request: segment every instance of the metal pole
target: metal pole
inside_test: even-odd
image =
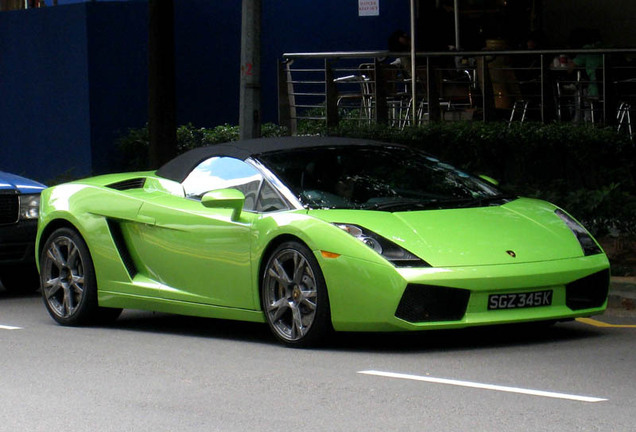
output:
[[[339,122],[338,116],[337,95],[337,90],[335,86],[333,72],[331,66],[331,61],[328,59],[324,59],[324,71],[326,103],[326,122],[327,128],[337,127]]]
[[[261,134],[261,86],[260,77],[261,49],[260,45],[261,33],[261,0],[243,0],[242,5],[241,55],[240,105],[239,110],[239,134],[241,139],[258,138]]]
[[[606,65],[606,56],[604,53],[602,56],[602,74],[603,72],[602,81],[602,91],[601,95],[600,100],[602,104],[602,120],[604,125],[608,124],[607,123],[607,102],[606,81],[607,72]]]
[[[459,9],[459,0],[454,0],[454,12],[455,34],[455,49],[459,51],[460,49],[460,42]]]
[[[482,60],[478,66],[481,70],[481,82],[482,104],[482,121],[484,124],[487,120],[487,117],[486,86],[490,84],[489,79],[486,79],[486,57],[482,55]]]
[[[410,6],[411,46],[410,45],[411,53],[410,51],[411,59],[411,102],[412,124],[414,127],[416,124],[417,117],[416,106],[417,108],[416,91],[417,88],[416,83],[417,79],[416,74],[416,54],[415,39],[416,35],[415,16],[415,0],[410,0]]]
[[[544,56],[542,53],[540,56],[540,104],[541,104],[540,108],[540,112],[541,122],[545,124],[545,71]]]

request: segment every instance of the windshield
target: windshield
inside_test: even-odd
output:
[[[295,149],[262,154],[257,158],[282,180],[305,206],[311,208],[368,209],[396,211],[477,206],[502,204],[506,199],[494,186],[414,149],[388,145],[386,146],[342,146]]]

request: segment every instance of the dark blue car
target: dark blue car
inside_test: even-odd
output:
[[[40,183],[15,175],[0,171],[0,280],[5,289],[13,292],[22,291],[33,291],[39,287],[39,280],[34,262],[34,247],[39,211],[40,193],[46,186]]]

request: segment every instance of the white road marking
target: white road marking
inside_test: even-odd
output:
[[[358,373],[362,374],[393,378],[427,382],[434,383],[466,387],[522,394],[554,398],[564,399],[583,402],[598,402],[607,401],[608,399],[593,397],[568,394],[544,391],[496,385],[473,382],[448,379],[428,377],[415,375],[369,370],[368,370],[366,371],[359,371]]]
[[[20,327],[10,326],[6,325],[0,325],[0,330],[16,330],[23,329]]]

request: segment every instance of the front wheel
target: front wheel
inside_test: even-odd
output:
[[[310,250],[304,245],[298,242],[291,241],[284,243],[277,247],[269,257],[262,276],[261,290],[262,306],[268,323],[273,333],[280,341],[289,346],[304,347],[316,344],[332,330],[329,302],[325,281],[318,263]]]
[[[99,308],[97,300],[97,287],[93,264],[89,249],[79,233],[69,228],[60,228],[52,233],[45,243],[40,260],[41,272],[41,286],[44,303],[49,313],[57,323],[71,326],[95,323],[116,318],[122,310]]]

